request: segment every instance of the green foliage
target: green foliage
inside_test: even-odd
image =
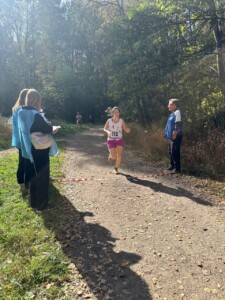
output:
[[[84,130],[88,128],[88,125],[84,124],[77,126],[75,122],[75,116],[74,119],[74,123],[67,122],[60,119],[56,119],[52,120],[52,123],[58,125],[62,126],[61,127],[59,131],[55,136],[56,139],[59,138],[68,136],[70,134],[74,134],[72,133],[78,132],[82,130]]]
[[[194,138],[203,138],[214,129],[224,130],[225,76],[224,51],[225,13],[223,1],[180,0],[134,1],[84,1],[78,0],[61,2],[53,0],[49,1],[39,0],[9,2],[3,0],[0,25],[0,37],[4,45],[0,50],[1,57],[0,80],[0,111],[8,116],[21,88],[33,86],[39,90],[43,96],[46,113],[50,118],[59,118],[73,122],[77,110],[87,119],[90,113],[97,122],[104,120],[104,110],[111,105],[118,105],[122,108],[124,117],[130,121],[137,122],[145,127],[157,122],[161,125],[167,116],[167,102],[170,97],[180,98],[185,116],[186,132]]]

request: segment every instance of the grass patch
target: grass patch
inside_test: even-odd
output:
[[[25,299],[35,299],[39,300],[46,299],[67,299],[65,295],[63,285],[69,280],[70,274],[68,267],[70,260],[62,247],[56,236],[61,234],[62,230],[62,224],[67,217],[62,215],[62,212],[65,207],[65,201],[60,192],[60,188],[56,183],[50,185],[50,204],[54,204],[54,209],[49,211],[44,211],[40,214],[36,214],[30,209],[28,195],[22,194],[16,181],[16,172],[18,160],[16,152],[15,154],[5,155],[0,158],[0,299],[8,299],[12,300]],[[58,178],[63,176],[62,171],[64,142],[58,142],[61,153],[59,158],[51,158],[50,168],[51,170],[51,176]],[[80,130],[88,128],[84,124],[80,127],[62,121],[53,123],[63,127],[57,135],[63,137]],[[7,133],[8,141],[12,142],[10,129]],[[7,148],[5,143],[4,149]]]
[[[42,215],[36,214],[29,208],[28,197],[22,194],[16,182],[17,154],[7,155],[0,159],[0,250],[0,299],[53,299],[63,296],[61,285],[68,277],[68,271],[67,266],[69,262],[60,245],[56,240],[52,231],[45,227],[46,215],[44,220]],[[59,172],[58,164],[56,159],[51,159],[51,166],[52,172],[55,176],[55,171]],[[57,223],[56,219],[50,219],[48,222]],[[53,196],[50,189],[50,202]]]
[[[61,137],[65,137],[70,134],[72,134],[76,132],[78,132],[82,130],[88,129],[89,127],[88,125],[84,124],[77,126],[77,125],[73,123],[69,123],[65,121],[58,119],[60,120],[54,120],[53,119],[52,124],[56,125],[60,125],[61,127],[61,128],[57,134],[55,136],[56,138]]]

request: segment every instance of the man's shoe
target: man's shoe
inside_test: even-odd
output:
[[[170,171],[174,170],[174,166],[171,166],[166,169]]]
[[[182,172],[179,170],[173,169],[171,172],[171,174],[178,174]]]

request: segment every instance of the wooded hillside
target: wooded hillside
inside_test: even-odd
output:
[[[167,102],[169,97],[176,97],[181,100],[187,129],[192,128],[201,135],[213,128],[224,129],[225,117],[225,102],[224,37],[225,17],[224,0],[185,0],[128,1],[118,0],[72,0],[68,1],[52,0],[1,0],[0,21],[0,111],[3,115],[9,115],[20,90],[25,87],[34,87],[40,91],[43,96],[45,109],[49,117],[60,117],[71,121],[78,110],[86,117],[91,113],[98,122],[104,118],[104,111],[107,106],[117,104],[121,106],[126,118],[130,121],[145,125],[160,121],[167,116]]]

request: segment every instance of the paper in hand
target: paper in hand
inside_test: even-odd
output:
[[[53,126],[53,132],[56,130],[61,128],[61,126]]]

